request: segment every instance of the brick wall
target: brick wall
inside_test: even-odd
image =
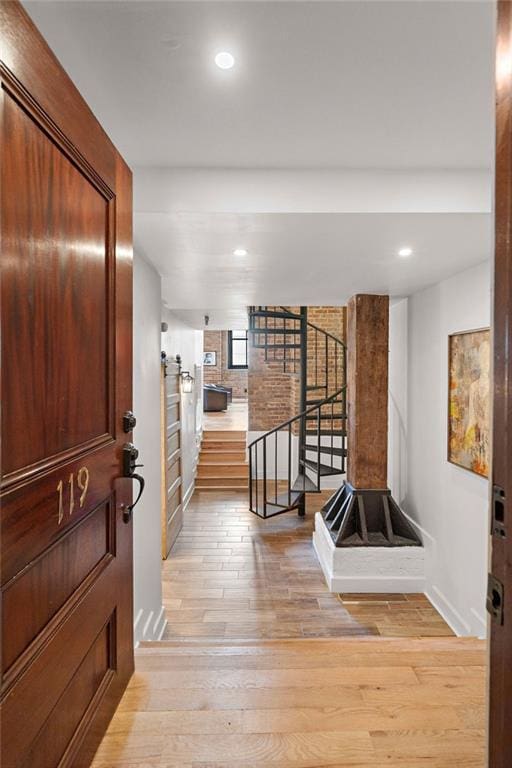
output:
[[[218,384],[233,388],[233,397],[238,398],[243,398],[247,397],[248,384],[248,373],[247,369],[228,369],[228,331],[215,331],[204,331],[204,352],[216,352],[217,360],[216,366],[204,366],[203,371],[204,383]]]
[[[249,368],[248,383],[249,405],[249,429],[253,431],[267,431],[294,416],[300,411],[300,386],[299,365],[296,373],[283,373],[283,362],[265,361],[263,349],[256,349],[249,343]],[[346,307],[315,307],[308,307],[308,321],[339,339],[344,340],[346,331]],[[311,328],[308,332],[308,384],[314,384],[316,376],[320,384],[320,373],[325,366],[325,347],[318,336],[315,343],[315,333]],[[336,378],[340,378],[341,370],[335,371],[335,344],[329,344],[327,351],[329,362],[330,390]],[[317,377],[314,362],[316,351],[318,359],[318,373]],[[289,307],[293,311],[298,311],[299,307]],[[315,396],[312,392],[311,399]]]

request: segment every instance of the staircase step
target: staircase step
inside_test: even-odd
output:
[[[315,436],[326,436],[330,437],[331,436],[346,436],[347,433],[346,430],[341,430],[337,429],[331,430],[327,430],[321,429],[320,431],[314,430],[306,430],[306,435]]]
[[[320,397],[322,398],[317,398],[309,400],[306,400],[306,405],[317,405],[321,403],[327,398],[323,397]],[[343,404],[343,400],[339,399],[340,400],[336,399],[332,401],[335,405],[338,404]],[[330,406],[332,402],[330,402],[324,407]]]
[[[278,494],[277,499],[273,496],[271,497],[272,501],[267,499],[267,517],[270,517],[281,512],[285,512],[296,508],[300,499],[303,494],[299,492],[290,492],[290,505],[288,502],[288,494],[284,493]],[[263,517],[264,513],[264,507],[263,502],[259,502],[256,511],[259,516]]]
[[[248,480],[242,478],[238,478],[231,480],[228,478],[217,478],[213,479],[201,478],[197,478],[195,485],[195,490],[202,491],[214,491],[225,490],[248,491]]]
[[[310,479],[308,475],[300,473],[299,474],[292,486],[292,491],[309,493],[310,492],[318,493],[320,490],[317,485]]]
[[[271,350],[278,349],[301,349],[301,344],[294,343],[288,344],[283,342],[281,343],[263,344],[259,344],[255,343],[252,345],[254,348]]]
[[[344,474],[344,472],[341,468],[337,467],[332,467],[328,465],[320,463],[319,465],[316,461],[306,459],[304,460],[301,459],[300,462],[302,466],[306,466],[307,468],[312,470],[316,473],[319,471],[320,476],[327,476],[340,474]]]
[[[242,440],[246,441],[247,430],[205,430],[202,436],[203,442],[209,442],[213,440],[224,440],[229,441]]]
[[[244,478],[248,477],[249,471],[249,467],[247,463],[231,464],[211,464],[200,462],[197,467],[197,477],[202,479],[205,478],[222,478],[223,480],[226,478]]]
[[[200,463],[207,464],[215,464],[244,463],[246,460],[246,449],[233,451],[231,450],[207,450],[201,447],[200,456]]]
[[[246,440],[231,440],[217,439],[215,440],[211,440],[203,441],[201,447],[201,451],[226,451],[230,452],[235,451],[246,451]]]
[[[248,331],[255,334],[272,334],[281,335],[279,334],[288,335],[296,335],[301,333],[300,329],[288,328],[270,327],[253,327]]]
[[[248,312],[250,318],[262,317],[288,319],[302,320],[300,315],[289,312],[280,311],[274,310],[256,310]]]
[[[320,413],[320,420],[343,420],[347,418],[347,415],[344,413],[337,413],[336,412],[332,413],[324,414]],[[318,420],[318,414],[308,414],[305,418],[309,421]]]
[[[308,451],[312,451],[317,452],[318,450],[322,453],[340,457],[347,456],[347,448],[332,447],[329,445],[320,445],[319,449],[317,445],[311,444],[306,444],[304,448]]]

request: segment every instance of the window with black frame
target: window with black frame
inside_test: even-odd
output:
[[[247,330],[233,330],[228,332],[228,369],[247,369],[248,365],[247,350],[247,345],[248,335]]]

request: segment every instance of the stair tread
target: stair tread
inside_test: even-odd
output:
[[[348,416],[344,413],[339,413],[333,412],[335,413],[328,413],[324,414],[320,413],[320,420],[345,420]],[[305,418],[309,421],[318,420],[318,414],[308,414]]]
[[[292,491],[301,492],[319,492],[318,486],[311,479],[307,474],[299,473],[296,478],[292,486]]]
[[[331,454],[337,456],[342,457],[347,455],[347,448],[332,447],[329,445],[321,445],[319,449],[317,445],[311,444],[306,444],[304,448],[308,451],[311,451],[323,453]]]
[[[302,320],[301,316],[297,314],[289,312],[273,310],[249,310],[249,317],[272,317],[284,319],[289,319]]]
[[[300,329],[270,327],[253,327],[248,331],[255,334],[275,334],[296,335],[301,333]]]
[[[301,459],[301,464],[317,472],[319,468],[320,476],[325,476],[339,474],[344,474],[344,470],[338,467],[332,467],[328,465],[321,463],[319,464],[315,461],[306,459],[304,460]]]
[[[346,436],[347,433],[346,430],[337,430],[339,429],[331,430],[321,430],[320,431],[314,430],[306,430],[306,435],[315,436],[332,436],[330,435],[337,436]]]

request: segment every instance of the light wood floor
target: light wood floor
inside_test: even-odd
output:
[[[435,636],[452,635],[451,630],[423,595],[361,596],[344,596],[343,602],[328,591],[311,543],[314,513],[332,492],[308,495],[308,514],[302,519],[294,511],[263,522],[249,511],[246,492],[195,492],[185,514],[183,528],[163,568],[164,604],[167,610],[168,624],[164,639],[243,639],[305,637],[342,637],[354,635],[413,636]]]
[[[214,430],[239,430],[243,431],[248,429],[248,405],[247,400],[234,399],[225,412],[213,412],[203,413],[203,427],[205,431]]]
[[[137,670],[97,754],[93,768],[327,768],[484,768],[484,654],[481,641],[453,638],[351,638],[340,640],[299,640],[247,642],[220,646],[213,643],[164,645],[137,651]]]
[[[349,768],[484,768],[485,720],[485,644],[480,640],[455,638],[423,596],[344,596],[344,602],[327,592],[311,547],[312,508],[322,503],[318,497],[311,501],[308,516],[302,521],[293,512],[263,523],[248,513],[246,493],[196,493],[185,515],[185,526],[164,568],[164,587],[169,626],[163,643],[144,644],[136,652],[136,672],[94,760],[94,768]]]

